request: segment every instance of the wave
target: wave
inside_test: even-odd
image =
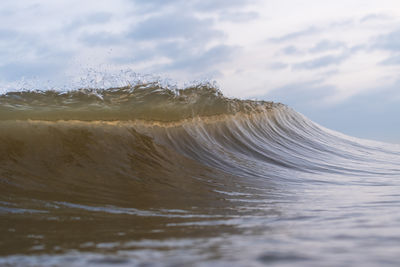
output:
[[[216,88],[204,85],[178,90],[163,88],[157,84],[143,84],[130,87],[103,89],[85,89],[69,92],[43,91],[10,92],[0,96],[0,193],[0,213],[7,214],[9,222],[17,220],[21,214],[28,214],[31,221],[36,216],[56,219],[62,221],[73,214],[85,222],[92,220],[95,212],[104,216],[128,215],[146,218],[180,218],[190,224],[196,219],[217,219],[228,214],[233,217],[242,213],[232,201],[251,201],[260,189],[271,188],[268,194],[275,194],[272,189],[303,185],[309,183],[349,184],[349,176],[352,183],[383,184],[382,180],[367,179],[377,176],[391,178],[399,175],[400,150],[398,146],[390,145],[351,138],[319,126],[285,105],[270,102],[230,99],[223,96]],[[17,242],[14,247],[4,248],[3,253],[10,254],[30,251],[25,237],[13,237]],[[150,222],[144,219],[137,224],[150,231],[161,219]]]
[[[360,175],[390,174],[395,161],[387,156],[399,156],[398,150],[381,144],[364,142],[325,129],[284,105],[270,102],[246,101],[225,98],[217,89],[207,86],[193,87],[175,91],[162,88],[155,84],[104,90],[86,89],[64,93],[54,91],[12,92],[1,96],[0,167],[2,183],[12,188],[26,190],[36,191],[63,192],[71,193],[72,189],[84,187],[99,193],[98,186],[107,188],[107,195],[116,183],[115,178],[131,183],[144,184],[153,183],[149,188],[158,183],[164,188],[185,187],[187,183],[201,183],[197,177],[205,171],[234,176],[264,179],[267,173],[268,179],[305,179],[302,175],[292,178],[286,174],[294,171],[308,175],[326,173]],[[133,186],[139,189],[135,196],[144,193],[140,186]],[[121,193],[122,188],[115,188],[115,194]],[[101,194],[91,194],[91,197],[101,197]],[[374,159],[369,157],[374,150]],[[207,173],[206,177],[215,176]]]

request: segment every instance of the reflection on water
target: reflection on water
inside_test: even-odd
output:
[[[400,147],[355,139],[322,128],[285,106],[225,99],[214,90],[192,89],[178,97],[160,90],[140,91],[130,95],[125,87],[120,93],[117,89],[102,98],[82,95],[63,96],[27,94],[0,98],[1,109],[9,111],[18,110],[12,118],[0,117],[0,265],[36,266],[41,265],[71,266],[106,265],[129,266],[135,265],[258,266],[268,265],[291,266],[365,266],[398,265],[400,248],[399,182],[400,174]],[[163,119],[172,111],[173,122],[110,118],[127,113],[128,105],[116,111],[122,102],[154,101],[167,107]],[[190,110],[204,116],[203,104],[225,103],[222,108],[215,108],[216,116],[187,118]],[[30,101],[38,108],[34,120],[27,120]],[[82,101],[89,101],[96,111],[83,109]],[[56,113],[52,113],[51,101],[59,103]],[[137,116],[145,113],[139,108],[129,115]],[[81,114],[86,120],[67,120]],[[161,116],[159,110],[149,116]],[[89,116],[97,116],[94,122]]]

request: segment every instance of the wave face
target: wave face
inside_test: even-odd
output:
[[[162,265],[187,264],[276,264],[319,265],[329,263],[333,265],[379,263],[383,262],[397,264],[397,242],[400,238],[400,215],[396,212],[400,198],[398,191],[400,172],[400,147],[352,138],[321,127],[284,105],[261,101],[245,101],[226,98],[216,89],[205,84],[180,90],[171,90],[153,83],[104,90],[86,89],[68,92],[42,91],[11,92],[0,96],[0,234],[0,264],[23,265],[51,264],[62,265],[114,264],[131,266],[145,263]]]

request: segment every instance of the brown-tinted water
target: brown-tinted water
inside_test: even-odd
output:
[[[400,249],[399,181],[400,175],[400,146],[354,139],[326,129],[283,105],[266,102],[244,101],[225,98],[214,87],[202,86],[172,91],[153,84],[103,90],[88,89],[69,92],[15,92],[0,96],[0,265],[34,266],[41,265],[70,266],[111,265],[121,266],[144,265],[236,266],[291,265],[309,266],[390,265],[397,266]]]

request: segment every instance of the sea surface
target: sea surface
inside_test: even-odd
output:
[[[284,266],[400,266],[400,146],[358,139],[324,128],[285,105],[271,102],[229,99],[211,85],[198,85],[179,90],[167,88],[155,83],[144,83],[125,87],[102,89],[89,88],[70,91],[26,91],[10,92],[0,95],[0,266]]]

